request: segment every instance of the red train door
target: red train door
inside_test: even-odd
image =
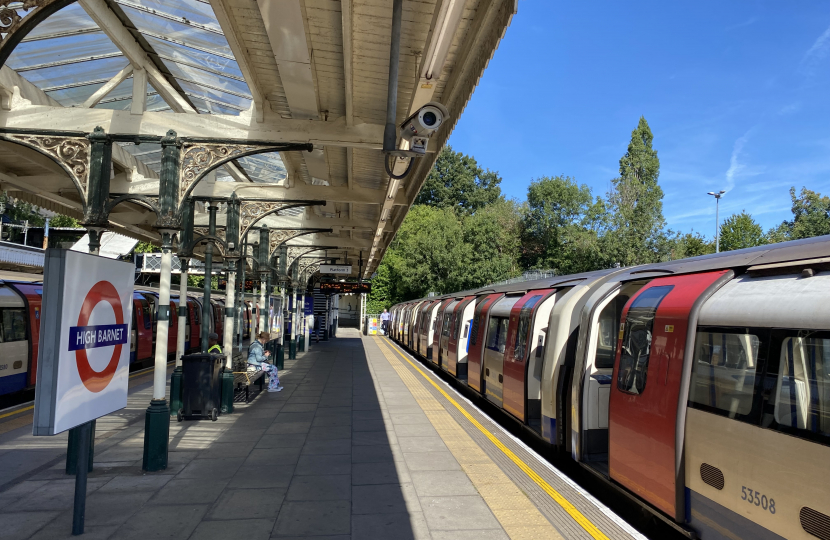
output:
[[[191,298],[187,298],[187,304],[191,323],[190,326],[190,340],[189,345],[190,349],[198,349],[200,345],[201,327],[200,321],[201,317],[200,308],[199,304]]]
[[[177,348],[178,324],[178,319],[175,301],[174,303],[171,299],[170,306],[168,328],[168,355],[175,355]]]
[[[484,343],[486,337],[488,313],[494,302],[504,295],[500,293],[488,295],[481,299],[475,309],[471,331],[468,359],[468,385],[480,393],[482,390],[482,362]]]
[[[141,361],[152,357],[153,350],[152,337],[152,316],[150,312],[149,304],[143,295],[139,294],[135,295],[136,311],[136,326],[135,330],[137,335],[136,360]]]
[[[611,387],[609,419],[609,461],[610,477],[672,517],[684,512],[677,504],[678,490],[685,486],[676,486],[677,462],[676,443],[677,415],[689,315],[695,302],[725,271],[713,272],[655,279],[635,294],[624,307]]]
[[[510,314],[509,332],[504,356],[503,371],[504,382],[503,391],[503,408],[521,420],[525,421],[526,372],[528,351],[533,347],[530,341],[533,330],[534,313],[535,309],[546,297],[556,289],[531,290],[512,307]]]

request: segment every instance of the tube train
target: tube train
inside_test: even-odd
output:
[[[39,335],[42,304],[42,275],[0,272],[0,397],[6,405],[14,403],[14,396],[34,388],[37,376]],[[143,287],[134,290],[133,297],[130,350],[130,372],[152,366],[154,361],[158,307],[158,290],[151,287]],[[186,352],[198,351],[200,345],[203,293],[192,288],[188,295],[185,335]],[[224,321],[224,294],[212,294],[209,326],[218,334],[222,336]],[[258,331],[258,304],[246,300],[242,319],[243,339]],[[168,339],[168,350],[171,357],[176,353],[179,317],[173,316],[170,320]],[[172,314],[178,313],[179,297],[176,291],[171,291],[170,310]]]
[[[687,535],[708,539],[830,539],[830,239],[822,237],[644,266],[619,268],[498,286],[400,303],[391,309],[389,329],[392,338],[423,359],[439,367],[513,417],[528,430],[620,490]]]

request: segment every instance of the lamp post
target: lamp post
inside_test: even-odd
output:
[[[724,190],[717,192],[708,192],[707,194],[715,197],[716,201],[716,253],[719,253],[719,199],[727,192]]]

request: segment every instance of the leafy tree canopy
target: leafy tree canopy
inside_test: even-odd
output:
[[[528,200],[523,222],[524,229],[523,240],[524,253],[522,262],[529,268],[544,269],[553,269],[562,274],[586,271],[602,264],[598,240],[606,225],[607,215],[605,203],[599,198],[595,199],[588,185],[578,185],[573,178],[565,176],[539,178],[531,183],[528,189]]]
[[[727,251],[753,247],[767,243],[762,227],[756,223],[750,214],[743,211],[729,217],[721,224],[720,231],[720,247],[721,251]]]
[[[799,194],[796,194],[796,190],[793,186],[790,191],[793,219],[789,221],[785,221],[767,234],[769,239],[778,241],[799,239],[830,234],[830,197],[824,196],[817,192],[802,188]]]
[[[439,208],[450,208],[463,213],[473,213],[481,208],[502,198],[501,191],[499,186],[502,180],[498,173],[480,168],[475,159],[459,152],[455,152],[448,145],[440,153],[435,164],[413,204],[427,205]]]
[[[612,187],[608,197],[611,227],[605,246],[605,252],[613,256],[617,262],[624,266],[656,262],[665,257],[668,244],[664,230],[665,222],[662,212],[663,191],[658,183],[660,165],[656,150],[652,148],[653,136],[646,119],[641,116],[637,128],[633,130],[626,154],[620,160],[620,176],[612,180]]]

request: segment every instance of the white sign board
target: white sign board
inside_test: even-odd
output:
[[[50,249],[45,252],[43,303],[39,349],[39,365],[36,389],[33,435],[53,435],[126,407],[127,401],[134,268],[133,264],[68,250]]]
[[[352,265],[332,265],[322,264],[319,268],[320,273],[325,274],[334,274],[351,275],[352,271]]]

